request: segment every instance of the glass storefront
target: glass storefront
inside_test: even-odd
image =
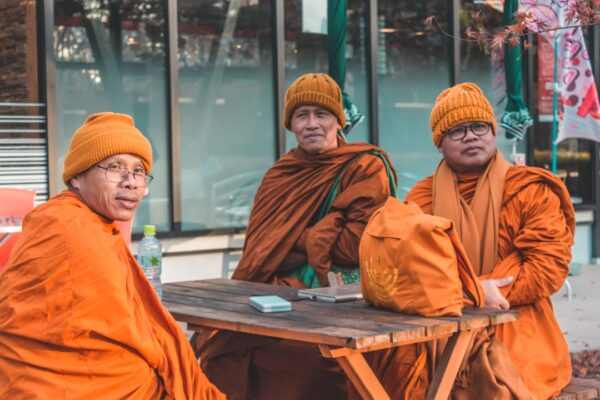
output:
[[[551,90],[547,90],[548,85],[552,83],[554,70],[554,52],[550,41],[538,38],[533,59],[534,83],[534,89],[530,108],[537,116],[533,137],[530,143],[530,155],[531,159],[529,164],[550,170],[552,166],[552,126],[553,98]],[[596,202],[594,193],[596,187],[593,183],[597,176],[594,159],[595,145],[592,141],[580,139],[568,139],[559,143],[556,147],[556,175],[567,185],[574,206],[583,205],[588,207]],[[590,49],[590,35],[585,35],[586,47]],[[560,104],[558,113],[562,112]]]
[[[432,141],[429,125],[430,112],[437,95],[450,85],[450,48],[451,41],[434,27],[426,26],[424,20],[434,14],[447,32],[448,10],[448,2],[443,0],[423,2],[400,2],[392,0],[383,0],[378,2],[378,58],[377,62],[379,109],[379,145],[387,151],[391,156],[398,175],[399,185],[399,195],[402,199],[417,181],[433,173],[440,156]]]
[[[327,72],[329,68],[326,1],[316,0],[217,0],[177,0],[176,30],[168,25],[167,1],[141,0],[122,2],[54,0],[53,53],[56,63],[55,91],[49,90],[49,102],[55,102],[57,162],[50,170],[58,176],[72,133],[90,113],[109,110],[131,114],[153,144],[155,159],[153,173],[156,177],[135,219],[134,233],[144,224],[155,223],[161,232],[202,233],[243,229],[247,224],[253,198],[264,173],[279,156],[279,142],[287,151],[296,145],[293,135],[282,132],[277,124],[280,102],[288,85],[299,76],[308,72]],[[478,83],[492,103],[499,121],[505,107],[503,53],[482,51],[475,43],[463,41],[455,47],[452,37],[424,21],[434,15],[444,32],[464,31],[474,11],[482,11],[489,26],[499,26],[503,15],[498,2],[429,0],[421,2],[379,0],[376,7],[368,0],[348,0],[346,36],[346,91],[366,119],[349,134],[348,141],[368,141],[371,137],[390,154],[398,173],[401,199],[417,181],[431,174],[441,158],[431,139],[428,116],[438,94],[456,81]],[[567,140],[558,145],[558,175],[567,184],[574,204],[596,207],[596,181],[595,143],[583,140]],[[528,154],[527,164],[550,169],[550,123],[537,117],[537,55],[523,58],[524,97],[536,122],[525,141],[516,144],[499,131],[498,146],[509,160],[513,151]],[[179,133],[179,160],[171,160],[172,146]],[[177,66],[176,79],[170,81],[169,65]],[[178,92],[176,101],[170,100],[171,92]]]
[[[276,128],[274,122],[275,102],[273,48],[272,6],[270,1],[216,1],[179,0],[178,5],[178,33],[179,103],[181,146],[181,167],[182,229],[192,231],[223,228],[238,228],[246,226],[254,195],[265,171],[276,160],[275,147]]]
[[[297,78],[306,73],[312,72],[327,73],[329,66],[327,43],[327,2],[322,0],[284,0],[285,18],[285,84],[286,88]],[[369,135],[369,121],[367,67],[367,11],[368,0],[348,0],[347,9],[346,54],[346,85],[345,89],[351,100],[366,118],[352,130],[347,137],[348,141],[356,141],[367,142]],[[296,147],[296,140],[289,133],[286,137],[286,150]]]
[[[165,10],[163,2],[112,2],[55,0],[54,5],[54,56],[56,60],[56,136],[59,165],[53,167],[60,172],[73,133],[84,121],[89,114],[107,111],[122,112],[133,116],[137,127],[148,137],[153,147],[154,164],[151,172],[155,177],[148,194],[137,211],[133,229],[139,232],[145,223],[155,224],[159,230],[171,230],[170,165],[167,95],[167,74]]]
[[[460,67],[458,73],[459,82],[474,82],[481,88],[493,107],[498,125],[497,146],[507,160],[512,162],[514,158],[513,153],[525,153],[525,142],[507,138],[499,124],[506,107],[506,94],[504,59],[504,50],[492,48],[482,49],[475,41],[467,40],[460,43]],[[473,24],[472,16],[478,14],[483,21],[487,29],[491,31],[498,30],[502,25],[503,6],[498,2],[491,2],[484,4],[476,0],[461,0],[459,19],[460,23],[460,31],[463,32]]]

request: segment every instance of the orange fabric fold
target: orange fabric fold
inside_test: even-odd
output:
[[[462,243],[477,274],[480,275],[491,271],[496,262],[497,252],[498,225],[506,172],[510,167],[509,163],[504,160],[502,153],[498,152],[478,179],[474,195],[470,204],[463,197],[459,191],[458,178],[445,161],[441,161],[433,177],[433,187],[432,198],[433,215],[445,217],[454,222]]]
[[[339,192],[332,205],[330,214],[309,228],[309,223],[320,207],[342,167],[360,153],[372,150],[382,153],[392,164],[384,150],[363,142],[348,144],[338,135],[338,148],[318,155],[310,155],[299,148],[293,149],[274,164],[266,173],[256,195],[246,234],[243,255],[231,279],[298,285],[297,279],[286,279],[289,270],[310,260],[316,271],[327,269],[333,261],[340,266],[355,266],[358,261],[358,243],[370,215],[386,200],[390,193],[388,180],[384,164],[377,156],[367,155],[353,162],[344,173],[340,182]]]
[[[231,278],[236,279],[299,287],[305,287],[301,281],[289,275],[292,269],[309,262],[320,278],[334,265],[355,267],[358,263],[358,246],[361,235],[371,214],[384,203],[390,194],[389,182],[384,163],[375,155],[366,155],[352,162],[342,175],[337,196],[333,202],[329,214],[311,226],[311,221],[319,209],[342,167],[359,154],[374,149],[390,159],[384,151],[370,144],[360,143],[348,144],[338,136],[338,148],[318,155],[309,155],[297,147],[275,163],[267,172],[256,194],[247,232],[242,258]],[[202,366],[208,377],[220,387],[230,399],[320,399],[345,398],[347,379],[335,361],[323,358],[315,346],[289,341],[281,341],[258,336],[226,332],[220,332],[199,348]]]
[[[363,235],[360,248],[361,288],[366,301],[376,306],[404,313],[426,316],[461,316],[463,305],[483,306],[484,298],[483,290],[451,221],[447,218],[424,214],[416,204],[391,198],[371,218]],[[504,347],[493,336],[493,328],[490,334],[484,331],[477,333],[474,344],[469,347],[452,394],[455,399],[512,399],[529,400],[534,399],[517,371]],[[448,339],[441,339],[425,345],[409,345],[377,352],[365,356],[388,393],[395,399],[417,399],[424,398],[430,374],[437,362],[437,350],[441,355]],[[358,395],[354,392],[350,392],[353,399]]]
[[[548,399],[558,394],[570,381],[571,367],[568,347],[553,312],[550,296],[561,288],[567,276],[575,225],[573,208],[567,191],[563,183],[548,171],[532,167],[511,167],[506,174],[497,231],[498,237],[495,252],[497,260],[489,272],[481,275],[479,279],[498,278],[511,276],[515,279],[510,285],[500,289],[513,309],[519,311],[519,321],[512,323],[498,325],[495,330],[497,338],[502,342],[530,391],[539,399]],[[429,177],[417,183],[406,199],[416,202],[425,213],[433,213],[433,178]],[[468,192],[468,184],[464,188]]]
[[[484,301],[483,290],[450,220],[446,218],[424,214],[416,204],[403,202],[394,198],[389,198],[383,206],[373,214],[366,228],[360,243],[361,290],[366,301],[376,306],[404,313],[426,316],[461,316],[464,303],[481,307]]]
[[[162,304],[123,241],[115,224],[108,222],[88,208],[76,194],[65,191],[29,213],[24,220],[22,237],[12,254],[8,265],[0,276],[0,398],[35,398],[43,394],[45,398],[144,399],[225,399],[222,393],[211,384],[201,370],[183,331]]]

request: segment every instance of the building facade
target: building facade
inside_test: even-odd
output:
[[[182,262],[200,254],[207,262],[222,265],[224,275],[237,258],[256,189],[266,169],[281,155],[294,146],[294,137],[283,129],[281,119],[285,88],[302,73],[328,71],[326,0],[4,0],[0,6],[0,125],[0,147],[19,144],[44,150],[31,181],[41,200],[64,189],[61,179],[62,165],[72,133],[91,112],[110,111],[129,113],[153,145],[155,162],[152,173],[156,177],[134,220],[134,233],[140,233],[144,224],[154,224],[167,244],[167,254]],[[400,1],[395,0],[347,0],[346,91],[366,118],[348,136],[349,141],[368,141],[384,148],[391,156],[399,177],[400,196],[404,196],[416,181],[432,173],[441,156],[431,144],[429,114],[437,93],[454,83],[469,81],[477,83],[492,101],[499,119],[503,112],[504,78],[501,59],[468,41],[459,40],[474,12],[480,9],[490,21],[501,20],[501,2],[456,0]],[[557,174],[566,182],[577,210],[578,226],[575,249],[576,261],[589,262],[596,254],[600,237],[595,219],[598,208],[598,144],[583,140],[567,140],[559,145]],[[516,143],[499,130],[498,145],[508,160],[516,153],[525,153],[527,164],[550,168],[550,122],[538,113],[538,46],[523,53],[524,97],[535,120],[524,141]],[[0,175],[0,185],[27,186],[20,169],[0,157],[0,168],[12,172],[9,179]],[[598,29],[587,34],[594,67],[600,58]],[[433,15],[438,24],[427,25],[424,20]]]

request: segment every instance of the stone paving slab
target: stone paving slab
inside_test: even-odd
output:
[[[570,276],[569,281],[572,287],[572,299],[568,301],[566,288],[564,287],[552,297],[557,319],[572,352],[578,352],[584,350],[595,350],[600,349],[600,265],[584,265],[581,270],[581,274],[577,276]]]

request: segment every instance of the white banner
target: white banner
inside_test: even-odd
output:
[[[569,0],[520,0],[520,6],[523,11],[531,11],[536,19],[544,21],[546,29],[561,28],[539,33],[548,37],[550,42],[554,45],[554,35],[559,35],[559,100],[559,128],[557,142],[570,138],[588,139],[600,142],[600,105],[593,73],[581,27],[569,25],[578,25],[576,20],[569,24],[564,17],[566,8]],[[536,30],[538,24],[532,24],[531,29]]]

